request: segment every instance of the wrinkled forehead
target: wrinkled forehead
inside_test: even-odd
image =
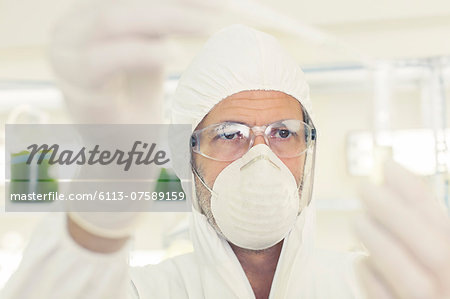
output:
[[[214,106],[204,117],[196,129],[200,129],[209,125],[226,121],[233,121],[243,123],[251,126],[260,125],[264,125],[284,119],[296,119],[303,120],[303,110],[299,101],[293,97],[285,93],[279,91],[263,90],[251,90],[249,91],[242,91],[227,97]]]

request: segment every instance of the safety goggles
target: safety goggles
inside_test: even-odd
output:
[[[192,151],[205,157],[218,161],[233,161],[243,156],[253,146],[256,136],[263,136],[265,142],[278,157],[283,158],[291,158],[300,156],[307,151],[315,139],[316,133],[315,129],[303,121],[295,119],[285,119],[267,125],[250,127],[245,124],[236,122],[226,122],[210,125],[202,129],[194,131],[191,136],[191,147]]]

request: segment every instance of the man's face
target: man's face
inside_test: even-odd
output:
[[[242,91],[226,98],[216,105],[203,119],[196,129],[201,129],[209,125],[229,121],[242,122],[249,126],[260,126],[270,124],[277,121],[285,119],[293,119],[304,120],[300,103],[293,97],[281,92],[275,91],[259,91]],[[233,161],[223,162],[213,160],[194,153],[193,156],[195,167],[206,183],[211,189],[214,184],[215,180],[219,173]],[[196,177],[195,184],[200,207],[208,220],[219,233],[220,231],[215,222],[210,207],[210,193]],[[299,157],[291,158],[280,158],[289,169],[298,183],[302,177],[305,154]],[[256,136],[254,145],[265,143],[263,136]]]

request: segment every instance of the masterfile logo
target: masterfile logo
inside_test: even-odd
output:
[[[5,171],[5,210],[23,212],[30,211],[41,212],[66,210],[69,204],[72,211],[115,212],[147,211],[156,212],[185,212],[191,209],[190,197],[191,193],[190,151],[189,140],[191,133],[191,125],[97,125],[52,125],[48,124],[36,125],[16,124],[12,125],[6,124]]]
[[[128,171],[133,163],[133,162],[137,165],[149,165],[153,163],[159,166],[164,165],[170,161],[170,159],[166,157],[167,153],[163,150],[154,150],[157,146],[156,143],[149,144],[141,141],[135,141],[130,151],[125,152],[118,149],[114,151],[106,150],[100,150],[100,145],[96,145],[90,150],[83,147],[77,152],[70,150],[64,150],[60,151],[60,146],[57,144],[50,145],[46,144],[40,145],[34,143],[26,148],[30,151],[26,164],[30,164],[34,161],[34,157],[38,154],[37,164],[41,165],[49,152],[48,164],[52,165],[56,164],[63,165],[69,165],[73,164],[82,165],[87,164],[92,165],[96,164],[107,165],[114,163],[118,165],[124,165],[124,171]],[[138,150],[140,146],[143,150]]]

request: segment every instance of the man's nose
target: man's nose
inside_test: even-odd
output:
[[[255,137],[254,145],[263,144],[265,144],[265,141],[264,136],[260,135],[259,135]]]

